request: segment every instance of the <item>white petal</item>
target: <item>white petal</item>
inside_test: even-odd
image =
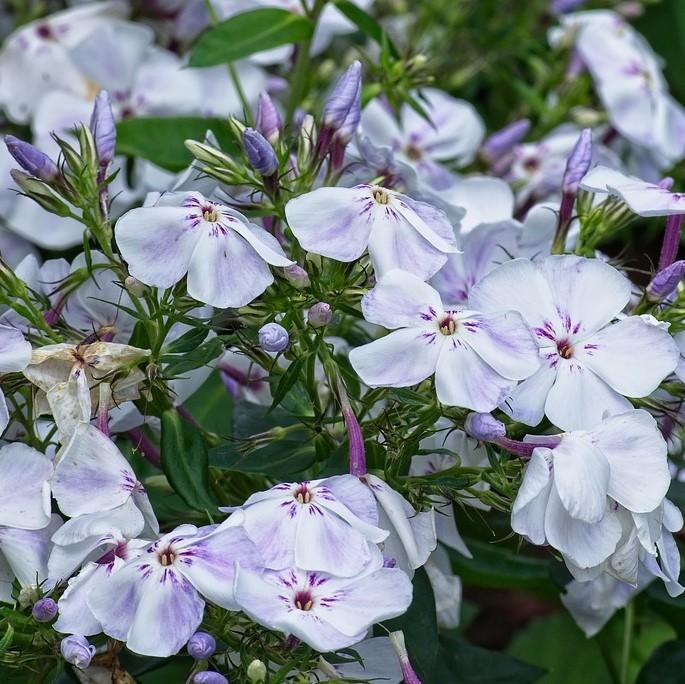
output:
[[[435,376],[436,393],[439,401],[449,406],[458,406],[481,412],[488,412],[496,408],[511,391],[516,382],[502,376],[490,366],[469,346],[455,336],[446,340],[439,355]]]
[[[112,509],[122,505],[130,498],[132,490],[136,483],[136,477],[127,461],[112,441],[91,424],[81,424],[76,430],[70,442],[66,447],[56,468],[52,484],[53,492],[62,512],[69,516],[76,516]]]
[[[523,481],[512,506],[511,519],[512,530],[527,537],[533,544],[540,545],[544,544],[546,540],[544,522],[546,509],[552,482],[551,478],[552,456],[551,450],[540,447],[535,449],[524,471]]]
[[[274,266],[281,267],[292,265],[294,262],[286,256],[278,240],[264,229],[252,223],[245,223],[237,222],[230,224],[232,228],[248,242],[264,261]]]
[[[556,379],[547,397],[545,408],[545,413],[552,423],[563,430],[575,430],[592,428],[600,422],[605,413],[613,414],[622,412],[631,408],[630,402],[611,389],[608,385],[590,370],[577,363],[559,359]]]
[[[353,188],[329,187],[320,188],[290,200],[285,207],[286,217],[290,228],[303,249],[344,262],[354,261],[361,256],[367,246],[373,223],[373,210],[375,202],[371,196],[367,185]]]
[[[479,177],[472,177],[458,180],[452,187],[441,191],[442,198],[454,206],[461,207],[467,211],[461,221],[461,231],[464,236],[479,224],[490,223],[507,220],[512,217],[514,206],[514,196],[509,184],[499,178]]]
[[[19,443],[13,443],[0,448],[0,525],[25,529],[43,529],[50,521],[50,492],[48,482],[54,469],[50,460],[32,447]]]
[[[675,368],[679,358],[679,352],[675,343],[667,332],[645,322],[638,316],[631,316],[601,330],[578,344],[578,358],[584,365],[592,370],[618,393],[631,397],[643,397],[652,393],[659,385]]]
[[[501,409],[515,420],[531,426],[539,425],[544,416],[547,396],[556,379],[556,371],[543,361],[538,370],[531,376],[519,384],[500,406]]]
[[[442,341],[437,339],[439,333],[429,329],[408,328],[395,331],[380,339],[352,350],[349,355],[351,365],[364,382],[371,387],[387,386],[396,387],[405,387],[414,385],[424,380],[435,372]]]
[[[30,343],[25,340],[21,332],[14,328],[0,324],[0,372],[11,372],[24,370],[30,361],[32,352]]]
[[[358,518],[370,525],[378,526],[378,514],[376,500],[368,487],[364,485],[358,477],[351,475],[341,475],[324,479],[320,484],[330,490],[338,501],[348,509]]]
[[[186,274],[195,245],[200,237],[200,233],[193,225],[193,221],[187,218],[188,210],[182,207],[154,206],[134,209],[123,215],[117,222],[115,228],[115,238],[122,255],[128,264],[130,274],[145,284],[166,288],[174,285]]]
[[[385,274],[376,285],[362,298],[362,311],[365,319],[389,329],[404,327],[425,327],[427,321],[434,320],[443,310],[439,294],[429,285],[413,274],[398,270],[394,270]]]
[[[610,464],[611,472],[608,494],[626,508],[637,513],[648,513],[660,505],[666,495],[670,482],[666,444],[653,417],[644,410],[635,410],[607,418],[592,431],[592,439]]]
[[[218,231],[214,234],[203,233],[192,254],[188,271],[187,289],[190,295],[199,301],[219,308],[238,307],[244,306],[260,295],[273,281],[273,276],[267,264],[249,243],[232,230],[228,230],[223,234]]]
[[[0,555],[4,557],[12,571],[22,586],[35,586],[36,582],[41,583],[48,578],[48,560],[51,546],[50,538],[57,527],[61,524],[61,520],[58,516],[54,516],[49,525],[41,530],[27,530],[8,528],[0,528]],[[50,585],[44,588],[49,589]]]
[[[405,195],[395,194],[392,199],[392,205],[411,227],[423,238],[439,251],[447,253],[455,253],[459,250],[453,227],[445,213],[441,210],[428,203],[417,201]]]
[[[263,556],[266,568],[280,569],[294,564],[294,552],[297,527],[296,512],[291,516],[289,510],[282,506],[283,498],[260,501],[251,505],[245,509],[245,528],[250,538],[255,544]]]
[[[590,523],[598,523],[605,514],[607,491],[609,486],[610,472],[609,463],[601,451],[596,448],[588,436],[571,433],[563,436],[559,445],[553,449],[554,480],[557,491],[566,511],[574,518]]]

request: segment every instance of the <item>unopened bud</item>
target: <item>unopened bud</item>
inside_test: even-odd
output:
[[[464,428],[468,435],[480,441],[490,442],[505,436],[506,432],[504,424],[495,418],[489,413],[478,413],[472,412],[466,417]]]
[[[685,275],[685,261],[681,260],[674,262],[656,274],[646,288],[646,295],[649,300],[655,302],[661,301],[671,295]]]
[[[185,146],[198,161],[213,166],[226,167],[233,170],[237,167],[231,158],[220,150],[210,144],[190,139],[188,139],[183,142]]]
[[[266,680],[267,672],[266,664],[258,659],[254,659],[249,663],[247,670],[247,676],[250,684],[261,684]]]
[[[267,323],[259,329],[258,335],[259,337],[259,343],[262,349],[267,352],[279,352],[283,351],[288,347],[289,341],[289,335],[286,329],[277,323]]]
[[[314,140],[316,136],[316,128],[314,119],[312,115],[306,114],[302,120],[299,131],[297,156],[298,166],[299,169],[306,168],[310,161],[312,156],[312,152],[314,145]]]
[[[124,284],[128,292],[133,295],[137,297],[142,297],[147,290],[147,286],[143,283],[133,276],[128,275],[125,280]]]
[[[670,191],[673,187],[674,181],[673,177],[667,176],[658,181],[657,185],[662,189]]]
[[[243,134],[246,129],[245,124],[232,115],[229,119],[229,124],[236,139],[241,139]]]
[[[273,145],[277,144],[282,128],[282,121],[279,113],[267,92],[262,92],[259,96],[255,121],[255,128]]]
[[[303,268],[296,264],[284,267],[283,272],[284,278],[297,289],[302,289],[307,287],[311,284],[310,279],[307,273]]]
[[[315,328],[320,328],[329,324],[332,318],[332,309],[329,303],[323,302],[318,302],[309,309],[308,316],[308,321],[311,326]]]
[[[32,615],[37,622],[49,622],[57,615],[58,609],[57,603],[51,598],[45,597],[38,600],[32,607]]]
[[[250,128],[246,128],[243,134],[243,146],[250,164],[255,171],[265,177],[273,176],[278,171],[278,161],[274,149],[265,137],[257,130]]]
[[[346,70],[338,80],[335,85],[324,106],[323,115],[323,122],[324,126],[336,131],[342,126],[350,110],[354,105],[359,95],[361,84],[361,63],[356,59]]]
[[[568,13],[573,11],[585,3],[587,0],[551,0],[550,5],[550,11],[552,14],[559,15]]]
[[[30,585],[21,588],[18,597],[18,602],[21,608],[26,608],[32,605],[38,601],[40,595],[37,587]]]
[[[405,643],[404,635],[402,631],[396,631],[389,634],[389,638],[393,647],[397,654],[400,662],[400,665],[405,684],[423,684],[411,665]]]
[[[228,679],[220,673],[215,671],[202,671],[195,673],[192,680],[193,684],[229,684]]]
[[[80,669],[86,669],[89,665],[95,653],[95,647],[91,645],[85,637],[80,635],[69,635],[61,641],[60,648],[61,653],[65,661]]]
[[[589,170],[592,159],[592,129],[586,128],[581,133],[571,153],[568,158],[562,182],[562,191],[566,194],[577,194],[580,182]]]
[[[507,154],[518,144],[524,139],[531,127],[531,123],[529,119],[521,119],[515,121],[498,131],[490,135],[483,144],[481,152],[487,160],[493,161]]]
[[[14,181],[19,187],[25,195],[29,197],[47,211],[62,217],[66,217],[71,216],[71,212],[67,204],[57,197],[48,187],[45,183],[30,175],[17,169],[12,169],[10,173]]]
[[[59,170],[52,159],[34,146],[11,135],[6,135],[4,140],[8,150],[12,156],[23,169],[33,176],[45,182],[49,183],[56,179],[59,175]]]
[[[95,100],[94,106],[90,122],[90,128],[94,139],[100,166],[106,166],[113,160],[116,144],[116,126],[112,111],[108,91],[102,90],[98,94]]]
[[[191,636],[187,644],[187,650],[190,656],[198,660],[210,658],[214,653],[216,649],[216,642],[214,638],[211,634],[202,631],[198,631]]]

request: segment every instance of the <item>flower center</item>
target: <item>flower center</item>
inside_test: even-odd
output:
[[[385,205],[389,204],[390,198],[390,194],[383,188],[376,185],[373,189],[373,197],[375,201],[379,204]]]
[[[297,502],[301,504],[307,504],[311,502],[313,497],[311,493],[306,484],[301,484],[294,493],[293,495]]]
[[[161,565],[165,567],[172,565],[174,562],[176,557],[171,547],[167,547],[166,549],[158,553],[158,557]]]
[[[573,347],[569,340],[561,340],[557,342],[557,349],[559,356],[565,359],[573,358]]]
[[[422,160],[423,153],[421,149],[416,145],[410,142],[405,149],[405,153],[408,158],[414,161]]]
[[[204,220],[208,222],[216,222],[218,219],[218,213],[216,207],[213,205],[206,205],[202,207],[202,215]]]
[[[457,323],[454,319],[451,314],[447,314],[440,320],[439,325],[439,330],[442,335],[448,336],[452,335],[456,332],[457,328]]]
[[[309,591],[298,591],[295,596],[294,601],[295,606],[298,610],[305,611],[309,611],[313,606],[313,599]]]

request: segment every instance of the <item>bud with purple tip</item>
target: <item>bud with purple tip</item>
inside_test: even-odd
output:
[[[265,177],[271,177],[278,171],[278,161],[274,149],[265,137],[258,131],[252,128],[246,128],[243,134],[243,146],[251,166],[256,172]]]
[[[289,341],[289,335],[287,331],[284,327],[277,323],[272,323],[266,324],[260,328],[258,333],[259,339],[259,343],[262,349],[267,352],[279,352],[283,351],[288,347]]]
[[[565,14],[575,10],[579,7],[585,4],[586,0],[551,0],[550,5],[550,13],[557,15]]]
[[[228,679],[220,673],[215,671],[202,671],[195,673],[192,680],[193,684],[229,684]]]
[[[33,176],[47,183],[54,181],[60,174],[58,168],[53,160],[30,143],[21,140],[11,135],[6,135],[4,139],[7,149],[18,164],[26,171]]]
[[[94,106],[90,122],[90,128],[94,139],[100,167],[107,167],[111,162],[114,156],[116,144],[116,126],[112,111],[108,91],[102,90],[98,94],[95,100]]]
[[[646,295],[649,300],[655,302],[661,301],[667,298],[671,295],[685,275],[685,261],[680,260],[674,262],[664,269],[655,274],[655,275],[646,288]]]
[[[411,665],[405,643],[404,633],[400,630],[389,633],[389,638],[393,647],[397,654],[400,662],[400,665],[405,684],[423,684]]]
[[[262,92],[259,96],[255,121],[255,128],[273,145],[277,144],[282,128],[282,121],[279,113],[267,92]]]
[[[466,433],[477,440],[490,442],[498,439],[506,435],[506,430],[504,424],[495,418],[489,413],[477,413],[473,412],[468,414],[464,426]]]
[[[308,321],[311,326],[315,328],[320,328],[329,324],[332,318],[332,309],[329,303],[323,302],[318,302],[309,309],[308,316]]]
[[[85,637],[80,635],[69,635],[61,641],[60,648],[61,653],[65,661],[80,669],[85,669],[89,666],[92,659],[95,654],[95,647],[91,645]]]
[[[303,268],[296,264],[284,267],[283,272],[284,278],[297,289],[302,289],[308,287],[311,283],[310,279],[307,273]]]
[[[361,84],[361,63],[356,59],[346,70],[338,80],[335,85],[325,104],[323,112],[323,125],[328,128],[336,132],[344,123],[350,111],[358,100]]]
[[[57,603],[51,598],[45,597],[38,600],[32,607],[32,615],[37,622],[49,622],[57,615],[58,609]]]
[[[514,147],[524,139],[531,127],[531,121],[525,118],[515,121],[490,135],[482,145],[481,152],[484,158],[492,163],[496,160],[511,152]]]
[[[210,658],[214,653],[216,649],[216,642],[213,636],[206,632],[198,631],[191,636],[186,646],[189,655],[198,660]]]
[[[334,170],[340,170],[343,165],[345,149],[350,141],[357,132],[361,118],[361,81],[359,81],[355,98],[340,128],[334,133],[330,151],[330,155],[331,165]]]

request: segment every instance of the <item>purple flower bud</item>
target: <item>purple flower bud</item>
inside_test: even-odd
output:
[[[202,631],[198,631],[191,636],[186,646],[189,655],[196,659],[206,659],[211,657],[214,653],[216,649],[216,642],[214,638],[211,634]]]
[[[308,274],[303,268],[296,264],[294,264],[283,268],[283,273],[286,280],[297,289],[302,289],[308,287],[311,283]]]
[[[309,309],[308,316],[308,321],[311,326],[315,328],[320,328],[326,326],[332,320],[332,309],[329,303],[323,302],[318,302]]]
[[[85,637],[80,635],[70,635],[62,640],[60,646],[61,653],[65,661],[80,669],[86,669],[89,665],[95,653],[95,647],[91,645]]]
[[[676,261],[657,273],[646,288],[646,292],[647,298],[651,301],[657,302],[667,298],[676,288],[685,275],[685,260]]]
[[[279,352],[283,351],[288,347],[289,341],[289,335],[286,329],[277,323],[267,323],[259,329],[258,335],[259,337],[259,343],[262,349],[267,352]]]
[[[274,175],[278,168],[278,161],[274,149],[262,134],[256,130],[251,128],[246,128],[243,134],[243,145],[249,161],[254,170],[261,175],[266,177]]]
[[[551,0],[550,5],[550,12],[557,15],[568,13],[573,11],[585,3],[586,0]]]
[[[405,684],[423,684],[411,665],[405,643],[404,635],[402,631],[396,631],[389,634],[390,641],[398,656],[403,677]]]
[[[495,418],[489,413],[477,413],[473,412],[468,414],[464,426],[466,433],[477,440],[489,442],[494,441],[506,435],[506,430],[504,424]]]
[[[685,217],[683,214],[667,215],[666,224],[658,266],[659,271],[662,271],[675,262],[680,245],[683,221]]]
[[[515,121],[489,136],[482,145],[482,153],[485,158],[491,161],[498,159],[511,151],[527,134],[532,124],[528,118]]]
[[[41,180],[49,183],[56,179],[59,175],[59,170],[53,160],[30,143],[21,140],[11,135],[5,135],[4,140],[8,150],[12,156],[23,169],[33,176]]]
[[[115,152],[116,142],[116,126],[112,111],[108,91],[102,90],[98,94],[95,100],[94,106],[90,122],[90,128],[94,138],[98,157],[101,166],[107,166],[112,160]]]
[[[323,115],[323,125],[335,132],[343,125],[348,114],[357,100],[361,82],[361,63],[356,59],[347,69],[337,81],[324,106]]]
[[[361,118],[361,79],[357,84],[357,88],[355,96],[345,118],[335,134],[334,139],[346,144],[351,140],[357,131]]]
[[[228,679],[220,673],[213,671],[201,671],[194,674],[193,681],[192,679],[193,684],[229,684]]]
[[[579,184],[582,179],[589,170],[592,159],[592,129],[586,128],[581,133],[571,153],[568,158],[562,182],[562,190],[564,194],[571,194],[575,196],[578,192]]]
[[[57,615],[58,609],[57,603],[51,598],[45,597],[38,600],[32,607],[32,615],[37,622],[49,622]]]
[[[661,188],[669,191],[673,188],[674,182],[674,178],[668,176],[661,179],[657,184]]]
[[[349,470],[351,475],[361,477],[367,474],[365,451],[363,436],[359,423],[351,407],[345,407],[342,411],[348,437],[349,447]]]
[[[278,141],[280,132],[282,129],[282,121],[279,113],[267,92],[262,92],[259,96],[256,115],[255,126],[258,131],[273,145]]]

